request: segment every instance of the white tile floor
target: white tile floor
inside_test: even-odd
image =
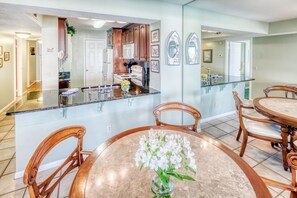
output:
[[[5,197],[10,198],[29,197],[27,189],[22,182],[22,178],[18,179],[14,179],[15,167],[15,142],[14,121],[14,117],[9,117],[2,113],[0,116],[0,197],[3,198]],[[263,141],[250,138],[245,154],[243,158],[259,175],[286,183],[290,183],[291,177],[291,173],[283,170],[282,166],[281,153],[279,149],[273,149],[268,142]],[[236,141],[238,123],[238,119],[236,115],[232,115],[205,123],[201,124],[202,133],[222,143],[238,154],[239,154],[241,143]],[[71,172],[60,184],[52,197],[67,197],[69,189],[76,172]],[[280,190],[280,189],[269,187],[270,192],[273,196],[278,198],[289,197],[289,192]],[[44,177],[49,174],[51,170],[45,171],[39,176]]]

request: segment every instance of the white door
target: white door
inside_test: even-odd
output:
[[[241,75],[242,61],[241,56],[242,58],[241,43],[237,42],[230,42],[229,49],[229,75],[234,76],[239,76]]]
[[[103,50],[105,47],[105,40],[86,40],[85,47],[85,86],[99,85],[98,84],[98,83],[103,84],[103,78],[102,74],[103,70]]]

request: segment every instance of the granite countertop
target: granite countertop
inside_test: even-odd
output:
[[[201,87],[208,87],[212,86],[221,85],[229,84],[243,82],[255,80],[256,79],[248,77],[242,76],[235,76],[225,75],[220,78],[214,78],[203,80],[201,82]]]
[[[27,93],[23,98],[12,107],[8,110],[6,115],[14,115],[14,114],[31,112],[48,110],[62,108],[87,104],[103,102],[118,100],[137,97],[150,95],[155,94],[159,94],[160,91],[150,88],[145,88],[138,86],[134,85],[130,87],[129,93],[123,94],[119,86],[113,86],[111,91],[107,93],[103,93],[103,91],[101,88],[101,93],[98,93],[98,87],[92,87],[91,91],[88,89],[80,88],[76,94],[69,96],[62,96],[61,93],[67,90],[63,89],[57,90],[35,91]]]

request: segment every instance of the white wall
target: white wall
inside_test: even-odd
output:
[[[202,73],[207,73],[207,69],[205,68],[210,68],[212,74],[224,74],[225,72],[225,53],[226,55],[225,48],[226,48],[225,43],[227,43],[223,40],[219,41],[211,41],[206,40],[202,41],[202,51],[203,52],[204,49],[212,49],[212,63],[204,63],[203,60],[203,53],[202,53],[201,54],[202,66],[204,66],[202,69]]]
[[[67,62],[71,65],[67,66],[66,67],[65,71],[68,71],[68,67],[70,72],[71,70],[71,87],[80,87],[84,86],[84,69],[85,61],[85,43],[86,39],[102,39],[106,40],[107,36],[106,31],[100,31],[82,30],[78,29],[76,33],[72,38],[71,36],[72,50],[72,55],[70,55],[66,62]],[[73,59],[69,60],[68,59],[72,58]]]
[[[15,97],[14,90],[14,85],[15,73],[14,75],[15,69],[15,57],[14,52],[15,54],[14,44],[15,40],[13,35],[5,34],[0,33],[0,44],[3,48],[3,53],[6,52],[10,52],[10,60],[8,61],[4,61],[4,55],[0,55],[0,56],[3,60],[3,66],[0,70],[0,112],[6,106],[14,100],[14,95]]]
[[[252,52],[253,54],[253,58],[252,62],[253,66],[252,73],[255,80],[252,84],[252,98],[264,96],[263,89],[270,85],[281,84],[296,84],[297,78],[296,79],[297,69],[296,65],[297,63],[297,58],[296,54],[297,50],[297,34],[293,34],[291,35],[260,37],[253,39],[253,48]]]
[[[53,90],[58,89],[58,17],[50,16],[44,16],[43,18],[42,33],[42,89],[45,90]]]

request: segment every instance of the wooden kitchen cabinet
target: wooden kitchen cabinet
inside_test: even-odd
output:
[[[134,34],[133,28],[129,28],[131,29],[128,29],[128,36],[127,34],[128,39],[127,44],[132,44],[134,42],[134,38],[133,34]]]
[[[63,51],[64,55],[61,61],[64,62],[66,59],[68,55],[68,51],[67,47],[68,43],[67,35],[66,18],[58,18],[58,52]]]
[[[140,31],[139,36],[139,60],[146,61],[147,59],[147,38],[148,40],[147,31],[147,25],[140,25],[139,28],[139,33]]]
[[[134,45],[134,58],[135,60],[139,60],[139,56],[140,42],[140,26],[136,26],[133,28],[134,40],[133,38],[134,43],[133,41]]]

